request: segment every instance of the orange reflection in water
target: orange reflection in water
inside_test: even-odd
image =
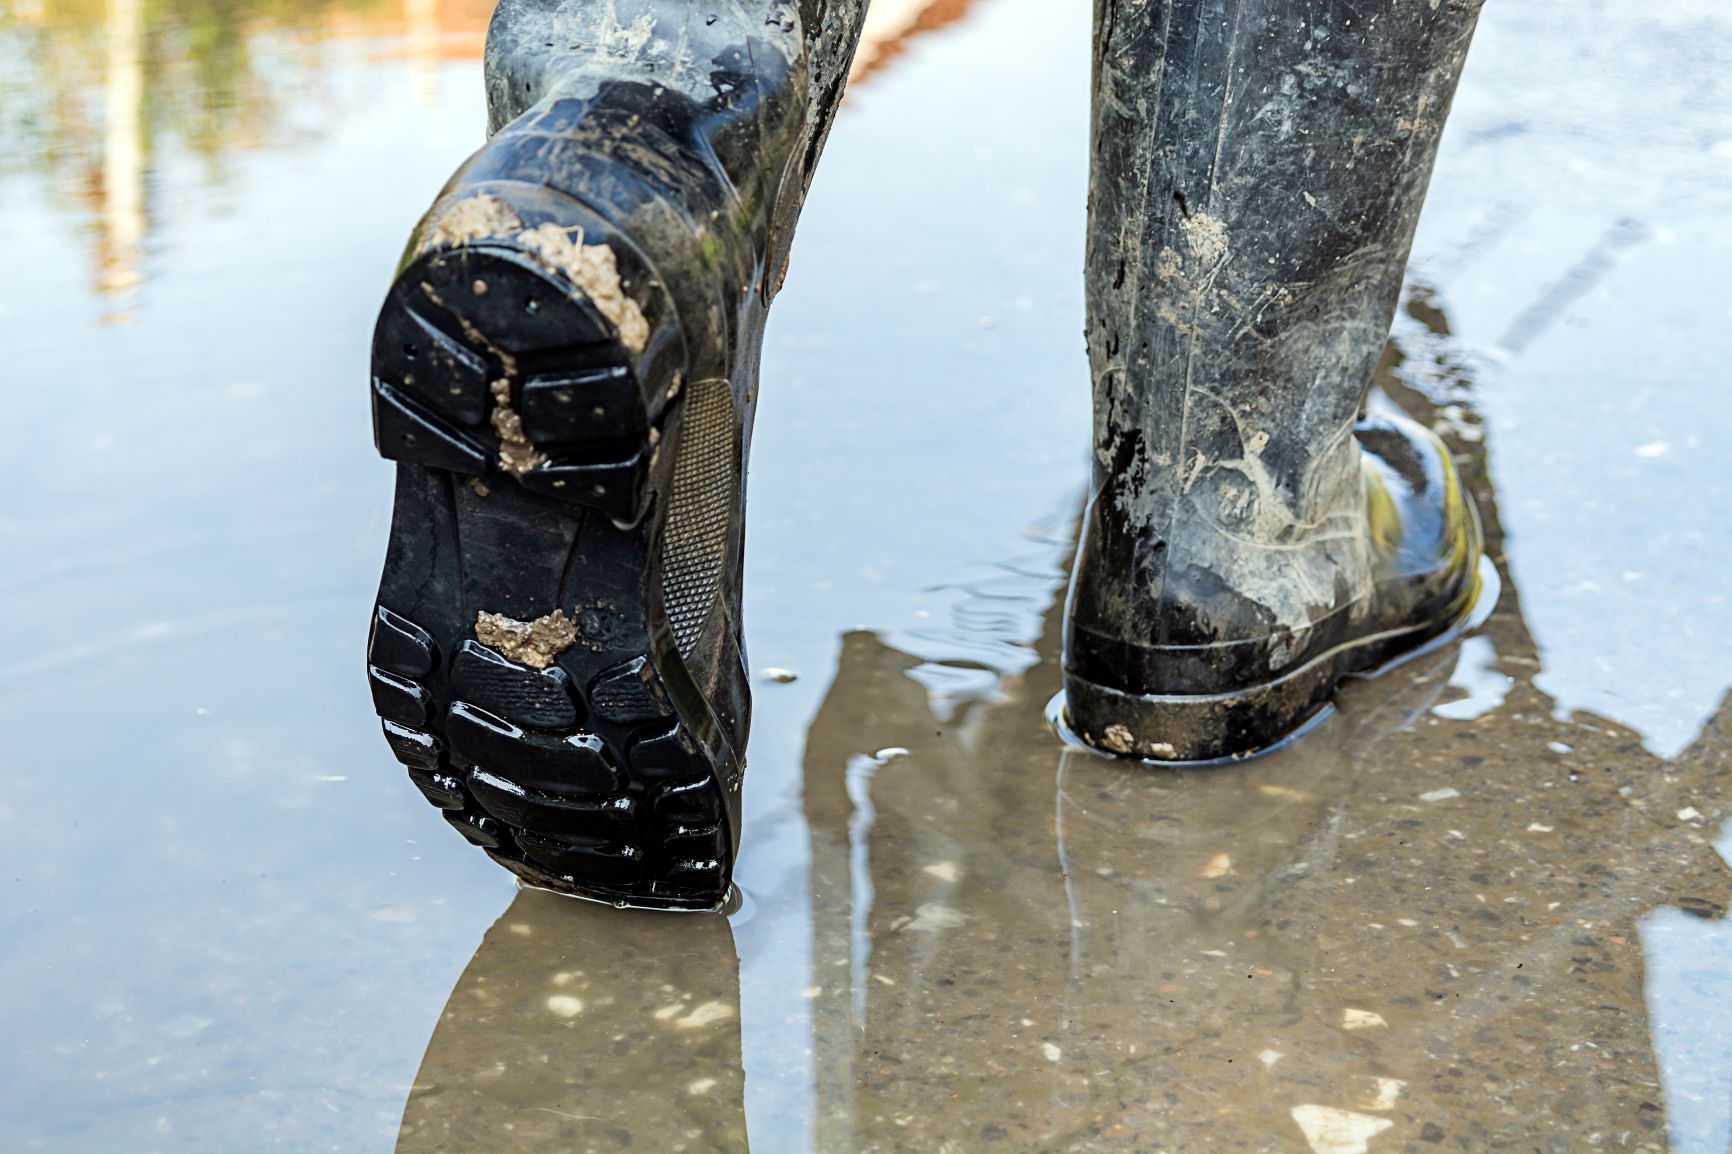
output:
[[[226,177],[225,158],[234,153],[270,147],[292,136],[285,126],[287,107],[323,82],[330,60],[318,49],[332,41],[367,41],[369,60],[408,60],[417,98],[429,103],[438,97],[439,65],[448,61],[480,59],[494,0],[342,0],[318,5],[272,0],[27,0],[9,5],[0,0],[0,50],[20,66],[0,78],[0,176],[21,172],[45,177],[54,201],[72,206],[92,230],[93,288],[108,302],[110,320],[126,320],[146,279],[152,226],[150,184],[156,160],[172,147],[203,160],[205,179],[220,185]]]
[[[406,61],[416,101],[429,105],[439,99],[442,64],[481,59],[494,0],[171,0],[0,0],[0,53],[21,66],[0,77],[0,177],[22,172],[45,178],[52,202],[72,206],[91,233],[92,284],[114,322],[129,319],[148,276],[153,228],[151,186],[159,158],[172,149],[202,160],[205,180],[220,186],[227,177],[227,157],[304,137],[304,123],[291,132],[285,113],[327,82],[329,69],[352,66],[353,55],[340,64],[322,47],[337,41],[361,46],[360,58],[369,62]],[[955,25],[971,13],[975,0],[875,0],[864,30],[851,81],[867,83],[923,35]]]

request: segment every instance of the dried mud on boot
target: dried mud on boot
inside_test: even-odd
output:
[[[727,11],[700,25],[662,19],[658,0],[601,7],[503,0],[486,51],[492,139],[463,165],[423,220],[377,321],[371,390],[377,448],[398,465],[395,517],[369,645],[369,679],[388,742],[416,786],[459,833],[528,885],[610,904],[707,911],[725,903],[737,848],[750,696],[739,630],[744,468],[771,270],[779,269],[857,37],[865,4],[831,4],[817,27],[803,27],[791,6],[772,24]],[[674,57],[711,62],[710,68],[663,68]]]

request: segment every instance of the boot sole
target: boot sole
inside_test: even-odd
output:
[[[1105,752],[1155,765],[1185,767],[1231,764],[1265,755],[1304,735],[1330,716],[1337,687],[1349,679],[1372,679],[1447,644],[1483,622],[1498,598],[1499,580],[1491,559],[1483,557],[1441,620],[1360,637],[1317,656],[1279,678],[1243,689],[1212,695],[1149,695],[1129,693],[1066,674],[1061,695],[1051,716],[1067,739],[1096,753]]]
[[[649,335],[628,348],[617,328],[565,274],[503,237],[429,251],[413,260],[394,283],[375,329],[372,390],[376,443],[399,466],[391,539],[369,641],[369,681],[387,741],[417,787],[459,833],[529,885],[621,906],[709,911],[724,904],[737,845],[742,762],[680,654],[664,591],[662,541],[684,426],[732,416],[725,383],[697,405],[683,385],[685,337],[671,308],[648,310]],[[625,238],[611,237],[626,275],[655,276]],[[560,209],[562,223],[581,222],[592,238],[612,235],[573,201]],[[519,624],[483,627],[485,613]]]

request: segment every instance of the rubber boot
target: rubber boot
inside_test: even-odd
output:
[[[1246,757],[1282,741],[1326,708],[1338,679],[1385,665],[1460,623],[1476,598],[1480,543],[1476,518],[1442,442],[1400,415],[1362,417],[1367,389],[1387,335],[1435,151],[1477,16],[1478,0],[1389,5],[1378,0],[1164,0],[1133,16],[1119,0],[1097,0],[1086,330],[1095,389],[1095,484],[1071,588],[1065,644],[1065,695],[1072,730],[1105,751],[1187,763]]]
[[[784,270],[796,218],[849,67],[866,0],[735,0],[695,6],[679,0],[502,0],[492,20],[485,59],[491,139],[460,168],[414,232],[375,329],[372,393],[377,447],[399,465],[391,540],[370,640],[369,677],[388,740],[416,784],[458,831],[530,885],[623,905],[708,910],[724,901],[735,854],[750,703],[739,615],[745,473],[765,313]]]

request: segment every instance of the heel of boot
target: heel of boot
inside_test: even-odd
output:
[[[1245,690],[1217,695],[1140,695],[1097,684],[1067,672],[1064,681],[1062,722],[1078,740],[1091,748],[1152,763],[1193,766],[1224,764],[1256,757],[1288,742],[1328,717],[1335,678],[1328,669],[1320,669]]]
[[[644,255],[578,202],[543,187],[479,186],[443,200],[430,215],[383,308],[374,337],[372,395],[376,444],[384,457],[476,478],[513,482],[557,501],[597,509],[617,523],[634,523],[645,511],[655,447],[681,385],[687,358],[685,335],[667,293]]]
[[[1139,694],[1095,682],[1067,668],[1054,716],[1062,730],[1093,749],[1157,764],[1201,766],[1239,762],[1269,753],[1309,731],[1330,716],[1337,687],[1347,678],[1372,678],[1445,645],[1482,624],[1495,606],[1501,589],[1492,560],[1481,555],[1432,620],[1361,636],[1325,652],[1277,677],[1216,694]]]

